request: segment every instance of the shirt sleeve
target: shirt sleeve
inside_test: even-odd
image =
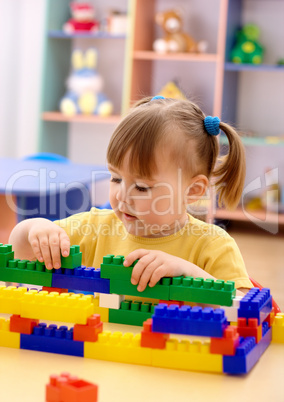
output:
[[[76,214],[64,219],[55,221],[53,222],[65,230],[70,239],[72,245],[73,244],[79,244],[82,238],[86,233],[87,235],[87,229],[89,218],[89,212],[85,212],[77,214]]]
[[[240,251],[234,239],[227,234],[226,236],[214,237],[213,239],[209,237],[203,246],[204,249],[200,252],[199,256],[198,266],[203,267],[203,269],[211,275],[219,279],[234,281],[236,288],[252,288],[253,286],[250,280]]]
[[[60,220],[53,222],[65,230],[70,240],[71,245],[79,245],[82,253],[82,264],[88,266],[92,266],[92,262],[93,260],[97,242],[97,226],[96,226],[94,214],[90,211],[91,212],[85,212],[73,215],[65,219]]]

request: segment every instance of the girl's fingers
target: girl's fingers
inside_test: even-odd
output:
[[[166,267],[162,264],[153,271],[155,272],[153,272],[149,282],[149,286],[152,287],[156,285],[163,277],[167,276]]]
[[[44,262],[44,260],[43,256],[41,252],[39,241],[37,238],[34,238],[30,243],[34,254],[37,260],[41,262]]]
[[[126,257],[124,262],[124,266],[128,266],[132,265],[134,261],[141,258],[146,255],[149,254],[150,251],[148,250],[142,249],[138,249],[132,252]]]
[[[53,268],[58,269],[61,267],[61,255],[60,248],[59,237],[57,233],[55,234],[50,236],[49,238],[50,252],[52,260],[52,264]]]
[[[62,255],[62,256],[66,257],[69,256],[70,248],[70,240],[68,236],[65,232],[63,232],[59,234],[60,248]]]
[[[151,263],[155,260],[155,256],[153,254],[149,254],[139,259],[139,260],[135,266],[134,267],[132,272],[131,283],[134,285],[140,283],[141,277],[143,273]]]
[[[45,265],[47,269],[52,269],[53,267],[52,259],[50,249],[49,241],[47,237],[45,237],[39,240],[40,249]]]
[[[140,277],[139,282],[137,289],[139,291],[144,291],[147,285],[150,281],[151,279],[153,274],[159,265],[157,259],[155,259],[151,262],[150,262],[142,272]]]

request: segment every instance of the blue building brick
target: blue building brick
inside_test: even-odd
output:
[[[62,269],[55,270],[52,275],[52,287],[61,288],[73,289],[79,291],[105,293],[110,294],[110,280],[101,278],[100,269],[88,268],[83,266],[73,269]]]
[[[56,325],[51,325],[47,326],[44,322],[33,328],[33,334],[29,335],[21,334],[20,341],[20,348],[25,349],[46,352],[53,353],[70,355],[75,356],[84,356],[84,342],[78,341],[73,341],[73,328],[69,330],[67,326],[62,326],[58,328]]]
[[[242,338],[241,339],[240,345],[236,348],[236,352],[234,356],[223,356],[223,372],[230,374],[244,374],[248,373],[257,362],[260,358],[269,345],[271,341],[272,337],[272,328],[268,328],[268,325],[263,327],[265,333],[261,340],[256,345],[254,337]]]
[[[154,314],[152,317],[152,332],[183,334],[186,335],[194,335],[212,337],[222,337],[224,329],[228,326],[228,323],[223,309],[215,309],[208,307],[202,308],[198,306],[195,307],[185,306],[180,307],[176,305],[167,306],[166,304],[160,304],[155,307]]]
[[[238,310],[238,317],[249,318],[258,318],[258,324],[261,324],[267,317],[270,313],[272,309],[272,297],[270,294],[270,289],[264,288],[260,290],[257,288],[252,288],[242,299],[240,302],[240,306]]]

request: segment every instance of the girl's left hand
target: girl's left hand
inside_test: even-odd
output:
[[[129,254],[124,261],[124,266],[130,266],[135,260],[139,260],[133,269],[131,280],[132,285],[138,285],[137,290],[142,292],[146,287],[148,283],[150,287],[154,287],[160,279],[164,277],[171,277],[183,275],[186,276],[196,276],[200,275],[198,271],[204,271],[195,265],[183,259],[166,253],[161,251],[155,250],[137,249]]]

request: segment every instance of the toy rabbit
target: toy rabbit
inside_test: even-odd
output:
[[[68,78],[66,84],[68,90],[60,102],[60,111],[64,114],[70,116],[77,114],[81,114],[90,115],[94,114],[102,116],[107,116],[111,114],[113,110],[113,106],[112,104],[101,91],[103,87],[103,80],[96,70],[97,58],[97,50],[90,48],[84,53],[80,50],[74,50],[71,58],[73,70]]]

